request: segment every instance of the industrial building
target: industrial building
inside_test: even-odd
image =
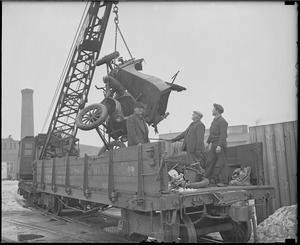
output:
[[[19,141],[13,139],[11,135],[10,134],[8,138],[3,138],[1,143],[2,147],[2,152],[1,157],[2,165],[7,167],[7,177],[3,176],[4,179],[8,179],[15,178],[17,171],[17,162],[19,146]]]

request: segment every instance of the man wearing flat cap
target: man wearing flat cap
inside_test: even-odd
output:
[[[182,150],[187,152],[187,165],[190,166],[194,163],[196,162],[200,162],[200,165],[203,161],[203,155],[205,151],[204,138],[205,130],[205,126],[201,121],[202,116],[203,118],[203,114],[199,111],[193,111],[192,118],[193,121],[184,132],[172,139],[171,142],[180,141],[178,140],[184,139],[183,141]]]
[[[220,169],[218,178],[217,183],[220,185],[228,184],[228,176],[227,155],[226,157],[227,151],[227,134],[228,124],[226,120],[221,116],[225,109],[221,105],[217,104],[213,104],[212,114],[214,117],[209,132],[209,136],[207,142],[210,148],[205,166],[206,171],[203,177],[207,178],[211,181],[212,176],[217,162],[221,163],[220,164]]]
[[[128,146],[138,145],[140,143],[148,143],[150,142],[148,136],[149,132],[148,127],[145,121],[143,114],[145,106],[144,104],[140,102],[136,102],[134,105],[134,113],[130,116],[128,118],[126,123],[127,129],[128,142]]]

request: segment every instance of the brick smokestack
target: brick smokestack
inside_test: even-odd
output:
[[[23,89],[22,91],[21,89],[22,97],[22,102],[21,121],[21,140],[26,136],[34,136],[34,124],[33,105],[33,90],[29,89]]]

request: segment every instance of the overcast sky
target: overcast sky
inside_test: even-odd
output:
[[[297,54],[296,44],[297,38],[297,13],[296,6],[285,6],[283,2],[170,2],[122,2],[118,3],[119,13],[119,27],[134,58],[144,58],[143,73],[158,77],[169,83],[174,73],[180,71],[175,82],[188,90],[181,92],[171,92],[167,110],[171,115],[158,125],[159,134],[181,132],[190,124],[193,110],[203,111],[204,116],[202,120],[208,129],[211,123],[213,102],[221,104],[225,110],[223,116],[230,125],[244,125],[253,126],[297,120],[296,72]],[[20,140],[21,120],[21,89],[28,88],[34,90],[33,98],[34,104],[34,135],[41,133],[43,125],[84,10],[87,2],[16,2],[4,1],[2,6],[2,139],[12,135],[13,139]],[[106,75],[103,70],[97,67],[90,91],[88,104],[97,103],[103,99],[103,92],[96,90],[94,85],[103,86],[102,77]],[[111,14],[100,56],[101,57],[114,51],[114,13]],[[95,130],[87,131],[78,130],[78,135],[81,144],[102,145],[102,141]],[[118,49],[125,60],[131,58],[119,36]],[[150,137],[158,137],[150,126]],[[47,131],[50,120],[43,132]]]

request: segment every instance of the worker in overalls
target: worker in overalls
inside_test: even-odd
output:
[[[225,109],[221,105],[217,104],[213,104],[212,114],[214,117],[209,132],[209,136],[207,140],[209,150],[207,160],[205,166],[205,171],[203,178],[208,178],[211,183],[215,167],[218,162],[220,167],[219,172],[217,175],[217,180],[215,181],[218,186],[223,186],[228,184],[228,176],[227,153],[227,134],[228,124],[226,120],[221,116]]]

